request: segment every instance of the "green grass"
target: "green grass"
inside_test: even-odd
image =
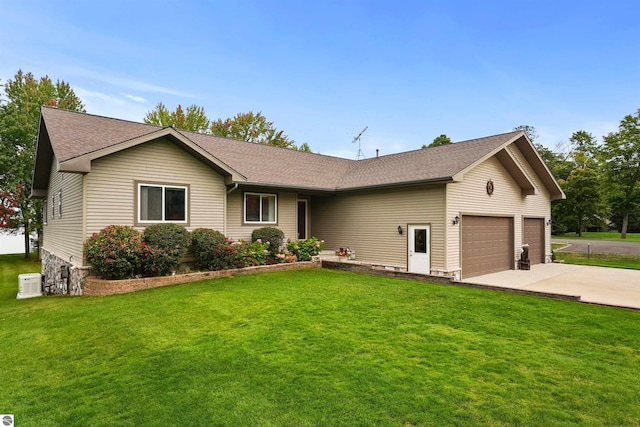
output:
[[[632,269],[640,270],[640,256],[634,255],[593,254],[588,255],[584,253],[567,252],[561,251],[560,252],[556,251],[555,256],[557,260],[562,260],[566,263],[572,264],[598,266]]]
[[[594,240],[622,241],[635,242],[637,243],[640,242],[640,233],[627,233],[626,239],[621,239],[621,233],[615,232],[583,232],[581,238],[575,233],[569,233],[553,235],[551,239],[571,239]]]
[[[585,425],[640,425],[640,312],[582,304],[514,294],[317,269],[262,274],[198,282],[109,297],[45,297],[16,301],[17,273],[38,270],[31,264],[0,256],[0,413],[15,413],[17,426],[160,426],[299,426],[536,425],[540,426]]]

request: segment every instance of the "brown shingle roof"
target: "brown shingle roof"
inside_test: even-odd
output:
[[[46,126],[56,158],[61,162],[101,149],[162,129],[162,127],[81,113],[50,107],[42,107],[41,114]]]
[[[453,144],[416,150],[353,162],[348,172],[337,187],[345,189],[350,188],[383,186],[402,183],[435,181],[451,179],[455,175],[517,136],[521,132],[512,132],[494,136],[470,140]]]
[[[336,187],[336,178],[345,174],[353,161],[340,158],[247,142],[227,139],[201,134],[179,131],[184,135],[204,149],[232,167],[246,177],[248,182],[270,185],[313,189],[330,190]]]
[[[436,147],[417,150],[358,161],[233,140],[178,130],[180,134],[246,177],[246,183],[305,189],[328,190],[342,190],[419,182],[446,181],[516,137],[521,132],[513,132]],[[55,156],[60,163],[158,131],[161,127],[47,107],[42,107],[42,116]]]

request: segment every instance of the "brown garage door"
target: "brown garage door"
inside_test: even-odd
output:
[[[524,234],[523,243],[529,244],[529,258],[532,264],[544,263],[545,246],[544,241],[544,220],[539,218],[524,218]]]
[[[473,216],[463,216],[461,221],[462,265],[462,278],[471,277],[494,272],[512,269],[514,261],[512,218]]]

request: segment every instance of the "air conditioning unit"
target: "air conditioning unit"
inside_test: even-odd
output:
[[[30,273],[26,274],[21,274],[18,276],[19,284],[19,291],[17,295],[17,299],[23,299],[27,298],[38,297],[42,295],[41,284],[42,279],[40,273]]]

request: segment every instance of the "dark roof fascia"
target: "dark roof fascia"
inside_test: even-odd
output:
[[[566,199],[566,196],[541,157],[529,139],[524,134],[523,138],[520,138],[514,143],[523,154],[541,180],[549,193],[551,200],[559,200]]]
[[[444,184],[454,182],[453,177],[442,177],[433,179],[410,181],[362,186],[353,187],[337,188],[294,186],[285,184],[254,182],[233,182],[232,185],[238,184],[238,188],[242,187],[251,188],[269,188],[286,190],[301,191],[320,194],[357,192],[358,191],[370,191],[380,189],[386,189],[412,187],[423,185],[429,185]]]
[[[426,185],[444,184],[454,182],[454,177],[449,176],[447,177],[443,177],[410,181],[368,185],[364,186],[357,186],[341,188],[336,188],[335,191],[339,193],[362,191],[367,191],[381,189],[387,189],[411,187]]]
[[[506,148],[496,153],[495,156],[505,169],[511,176],[521,189],[521,195],[535,195],[535,186],[531,180],[527,176],[526,172],[521,167],[519,163],[509,152]]]
[[[296,186],[292,185],[278,183],[248,182],[244,181],[240,182],[234,181],[232,185],[238,184],[238,188],[242,187],[247,188],[261,188],[278,189],[290,191],[299,191],[321,193],[333,193],[337,190],[335,188],[325,187]]]
[[[36,142],[36,146],[32,178],[31,193],[31,197],[36,198],[43,198],[47,197],[49,178],[51,171],[51,165],[55,156],[42,114],[41,113]],[[45,142],[43,145],[43,139]]]

